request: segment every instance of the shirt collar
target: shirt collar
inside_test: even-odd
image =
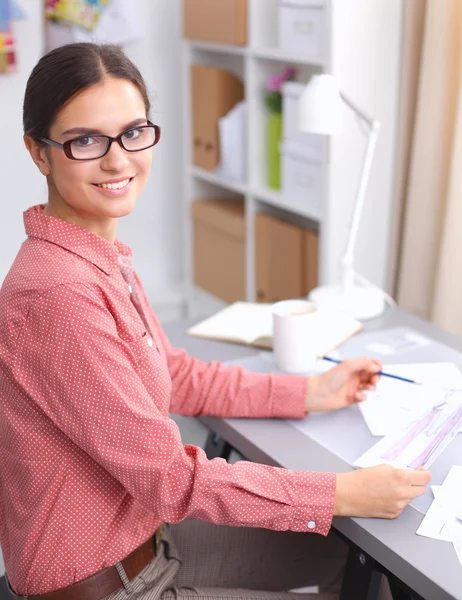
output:
[[[120,253],[127,258],[131,264],[132,254],[131,248],[116,238],[113,243],[94,233],[80,226],[49,215],[44,214],[45,204],[29,207],[23,214],[26,234],[30,237],[41,239],[55,244],[79,256],[93,264],[109,276],[120,270],[118,262]]]

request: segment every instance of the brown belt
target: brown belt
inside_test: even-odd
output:
[[[55,591],[40,595],[29,596],[20,596],[14,593],[10,586],[10,591],[17,600],[22,600],[26,598],[30,600],[100,600],[121,589],[123,585],[119,574],[115,566],[111,566],[89,577],[70,586]],[[153,538],[150,538],[121,561],[120,561],[129,580],[133,580],[149,563],[158,553],[160,547],[162,528],[158,528]]]

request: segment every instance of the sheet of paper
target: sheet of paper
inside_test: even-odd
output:
[[[372,435],[377,436],[384,436],[404,427],[418,416],[425,408],[433,406],[435,402],[440,400],[443,394],[442,389],[462,389],[462,372],[452,363],[422,363],[418,364],[390,364],[384,365],[384,372],[397,375],[421,382],[424,385],[415,385],[382,376],[376,391],[368,393],[368,399],[358,406]]]
[[[441,493],[442,486],[432,486],[432,490],[434,494],[435,498],[420,525],[416,533],[422,536],[444,541],[451,542],[446,526],[446,522],[448,518],[448,511],[447,509]]]
[[[371,342],[365,347],[367,351],[373,352],[385,356],[391,356],[415,350],[431,344],[431,340],[417,332],[410,330],[398,334],[395,332],[391,333],[387,336],[382,338],[379,342]]]
[[[354,466],[363,467],[372,466],[385,463],[400,468],[416,469],[421,466],[427,468],[443,451],[458,432],[462,422],[462,391],[446,392],[443,396],[436,400],[434,405],[423,413],[404,428],[387,435],[367,451],[354,462]]]
[[[462,473],[462,466],[453,466],[445,479],[441,488],[441,492],[439,496],[445,504],[447,515],[447,519],[445,525],[445,529],[453,545],[459,560],[462,566]]]
[[[452,467],[441,486],[431,486],[435,496],[435,499],[423,520],[416,533],[428,537],[440,540],[448,541],[452,543],[459,560],[462,566],[462,466],[456,466]]]

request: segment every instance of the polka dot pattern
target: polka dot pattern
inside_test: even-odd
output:
[[[131,266],[131,249],[117,239],[114,244],[78,226],[43,214],[44,204],[29,208],[24,215],[27,236],[0,291],[0,453],[0,539],[10,583],[19,594],[37,595],[65,587],[119,561],[148,538],[163,521],[174,523],[190,517],[225,525],[262,527],[277,530],[310,531],[326,535],[331,525],[336,475],[310,472],[296,472],[245,462],[230,465],[221,459],[208,460],[202,449],[182,444],[178,428],[168,414],[256,417],[305,417],[306,378],[252,374],[238,367],[228,368],[217,362],[206,363],[187,356],[184,350],[172,348],[149,304],[137,274],[129,284],[119,265]]]

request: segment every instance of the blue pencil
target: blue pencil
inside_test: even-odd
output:
[[[376,374],[378,375],[394,379],[413,384],[420,385],[420,382],[396,375],[387,373],[381,371]],[[339,364],[344,361],[324,356],[323,359],[324,360],[337,364]]]

